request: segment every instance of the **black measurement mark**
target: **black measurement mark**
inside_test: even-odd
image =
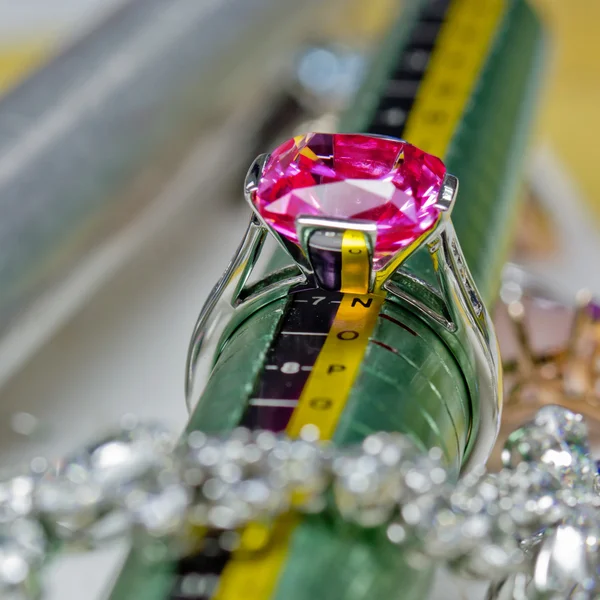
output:
[[[414,336],[417,336],[417,333],[400,321],[384,313],[381,313],[378,315],[380,319],[381,318],[391,322],[400,327],[404,329],[410,333]]]
[[[424,77],[450,2],[450,0],[431,0],[424,9],[419,21],[411,33],[410,38],[392,73],[385,92],[381,99],[368,132],[402,138],[406,123],[415,101],[420,84]],[[446,117],[442,114],[435,114],[430,117],[439,121]],[[439,90],[445,95],[452,93],[450,89]]]
[[[397,355],[399,354],[398,350],[384,343],[377,340],[371,340],[369,342],[380,347],[384,348],[384,349]]]
[[[169,595],[169,600],[208,600],[213,596],[218,584],[219,577],[231,556],[231,552],[223,548],[222,536],[229,534],[218,532],[209,532],[204,538],[201,552],[197,554],[182,559],[177,563],[176,576],[174,583]]]
[[[266,366],[260,376],[242,422],[247,427],[283,431],[287,425],[333,322],[341,297],[340,292],[325,292],[321,290],[308,290],[294,293],[282,323],[280,332],[273,341],[266,356]]]

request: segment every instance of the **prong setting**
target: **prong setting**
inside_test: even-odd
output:
[[[370,221],[365,221],[354,219],[348,220],[322,216],[310,216],[302,215],[296,218],[296,228],[299,242],[306,254],[308,251],[308,241],[312,233],[318,230],[333,231],[342,233],[349,230],[353,231],[357,231],[365,234],[370,245],[371,254],[376,243],[377,233],[377,228],[376,224]]]
[[[338,289],[342,291],[349,291],[341,283],[344,279],[340,265],[333,277],[339,284],[339,288],[332,288],[331,282],[326,281],[327,277],[323,278],[321,271],[318,267],[319,263],[328,263],[327,256],[329,252],[319,247],[317,243],[312,242],[318,234],[322,233],[333,236],[340,236],[344,239],[347,232],[357,232],[364,236],[365,249],[368,254],[367,259],[368,268],[364,275],[365,279],[365,285],[361,292],[366,293],[372,291],[373,285],[373,252],[375,247],[377,235],[377,227],[374,222],[363,220],[346,220],[323,216],[299,215],[295,221],[298,240],[304,254],[311,264],[312,272],[318,284],[326,289]],[[343,253],[343,242],[340,251]]]
[[[244,184],[244,196],[254,215],[265,231],[269,231],[274,237],[282,248],[291,258],[299,268],[302,273],[308,281],[313,281],[313,271],[306,254],[301,247],[295,244],[283,236],[272,227],[263,217],[257,209],[253,201],[253,198],[258,188],[261,177],[265,166],[270,158],[270,154],[266,153],[258,156],[253,162],[246,176]]]
[[[435,207],[444,212],[449,213],[452,211],[457,196],[459,184],[458,178],[452,174],[446,173],[436,201]]]
[[[265,153],[258,156],[251,165],[245,178],[244,185],[244,196],[246,201],[251,207],[255,213],[257,212],[252,201],[253,196],[258,188],[259,182],[265,166],[270,157],[270,154]]]

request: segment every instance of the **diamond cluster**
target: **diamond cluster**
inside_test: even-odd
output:
[[[425,454],[405,435],[380,432],[369,436],[359,445],[341,448],[307,439],[291,439],[284,435],[238,428],[219,437],[193,431],[179,445],[163,428],[129,423],[120,430],[52,465],[36,459],[30,472],[0,482],[0,596],[15,592],[32,598],[39,586],[36,577],[49,547],[71,544],[93,546],[114,535],[133,534],[134,543],[155,545],[179,557],[198,547],[198,539],[191,539],[190,531],[221,530],[222,545],[231,551],[240,542],[235,530],[252,522],[267,522],[289,511],[312,512],[335,509],[345,520],[363,527],[380,527],[386,532],[392,552],[395,545],[423,560],[446,561],[451,567],[469,576],[497,579],[513,574],[550,569],[569,539],[579,563],[576,576],[562,570],[545,579],[545,592],[558,594],[577,585],[596,591],[600,521],[596,511],[600,503],[582,417],[555,405],[540,409],[533,422],[514,432],[503,451],[504,468],[498,473],[473,472],[453,484],[438,448]]]

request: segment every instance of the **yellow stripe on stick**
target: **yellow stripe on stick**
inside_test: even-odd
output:
[[[505,0],[454,0],[450,6],[428,65],[425,76],[418,89],[416,99],[407,121],[403,134],[404,139],[431,154],[444,158],[463,114],[473,93],[505,9]]]
[[[266,600],[271,597],[287,553],[292,533],[299,521],[299,515],[290,512],[276,521],[270,533],[269,543],[260,551],[249,551],[242,548],[234,554],[233,558],[226,566],[220,580],[217,592],[212,600]]]
[[[298,436],[303,426],[307,424],[316,425],[319,429],[321,439],[331,439],[357,373],[383,301],[380,296],[344,294],[335,319],[300,397],[299,403],[292,416],[288,428],[288,433],[292,436]]]
[[[351,230],[346,230],[343,235],[341,250],[342,263],[341,276],[341,290],[344,292],[358,294],[366,294],[369,290],[369,281],[371,272],[370,261],[370,254],[366,236],[363,232]]]

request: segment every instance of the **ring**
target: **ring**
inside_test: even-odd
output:
[[[447,172],[441,160],[400,139],[373,135],[308,133],[292,139],[254,161],[245,179],[245,197],[253,212],[243,240],[225,272],[212,291],[200,313],[191,339],[186,372],[186,394],[189,407],[199,398],[204,383],[227,338],[250,314],[285,295],[309,288],[353,294],[365,305],[367,297],[398,303],[412,311],[440,337],[453,354],[464,375],[470,397],[472,424],[467,447],[467,467],[484,462],[491,451],[499,426],[501,402],[501,370],[494,328],[467,266],[450,218],[458,190],[458,179]],[[265,273],[257,282],[250,281],[268,236],[277,241],[291,264]],[[424,281],[410,272],[411,260],[430,261],[431,281]]]

